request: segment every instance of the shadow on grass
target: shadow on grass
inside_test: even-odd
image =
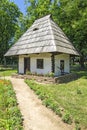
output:
[[[87,70],[83,71],[81,71],[77,72],[78,76],[78,78],[82,78],[87,79]]]
[[[82,67],[78,64],[71,66],[71,71],[72,73],[76,73],[78,76],[78,78],[81,78],[82,77],[87,79],[87,65],[85,65],[85,68],[80,68]]]
[[[14,69],[10,69],[6,68],[8,69],[0,69],[0,72],[6,71],[10,71]]]

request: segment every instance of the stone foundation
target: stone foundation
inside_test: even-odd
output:
[[[55,78],[55,83],[65,83],[75,80],[79,78],[77,74],[71,73],[69,74],[63,75]]]
[[[52,84],[57,83],[55,84],[65,83],[75,80],[79,78],[77,74],[71,73],[70,74],[66,74],[58,77],[53,77],[55,78],[51,77],[40,76],[30,75],[22,75],[16,74],[11,77],[13,77],[17,78],[30,79],[31,81],[31,79],[35,80],[40,83]]]

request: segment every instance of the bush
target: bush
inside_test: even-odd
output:
[[[81,128],[77,123],[75,129],[76,130],[81,130]]]
[[[56,108],[56,111],[55,111],[57,115],[60,115],[58,116],[62,117],[62,114],[60,109],[58,108]]]
[[[77,89],[77,94],[82,94],[81,90],[79,89]]]
[[[69,112],[66,112],[62,118],[62,119],[65,123],[72,124],[72,120],[71,116]]]
[[[54,77],[54,73],[52,71],[50,74],[49,72],[49,77]]]
[[[32,73],[31,72],[27,70],[26,73],[28,75],[32,75]]]

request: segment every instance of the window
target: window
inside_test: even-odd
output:
[[[39,69],[43,69],[43,59],[37,59],[37,68]]]
[[[39,28],[34,28],[33,31],[35,31],[39,30]]]

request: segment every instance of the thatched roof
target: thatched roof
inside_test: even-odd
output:
[[[5,55],[6,56],[18,55],[25,54],[42,53],[49,52],[53,52],[66,53],[74,55],[78,55],[78,53],[72,44],[63,32],[57,25],[57,24],[54,23],[51,18],[50,15],[48,15],[35,21],[33,24],[21,37],[8,51]]]

